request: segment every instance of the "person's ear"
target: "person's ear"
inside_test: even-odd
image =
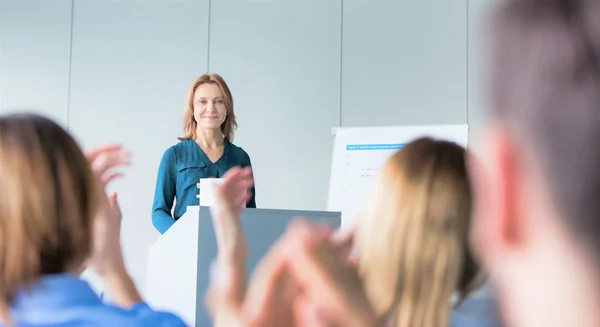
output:
[[[478,256],[485,262],[503,254],[521,242],[522,226],[522,216],[520,211],[521,187],[522,172],[519,153],[517,144],[507,131],[496,127],[489,130],[483,138],[484,143],[479,154],[469,154],[469,172],[471,176],[474,198],[472,236],[472,244]]]

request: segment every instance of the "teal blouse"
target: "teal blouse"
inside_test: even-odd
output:
[[[251,166],[249,155],[241,148],[226,140],[224,144],[223,154],[216,162],[212,163],[193,139],[182,141],[166,150],[163,155],[159,166],[152,211],[152,221],[155,228],[163,235],[185,212],[188,206],[199,206],[197,182],[202,178],[220,178],[231,168],[236,166],[245,167]],[[251,191],[251,196],[246,205],[250,208],[256,208],[254,186]],[[176,203],[172,215],[173,203],[176,198]]]

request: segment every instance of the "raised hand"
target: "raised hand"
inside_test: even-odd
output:
[[[249,192],[253,184],[252,173],[250,168],[244,168],[234,167],[227,172],[223,178],[223,183],[217,188],[215,196],[215,203],[210,209],[216,236],[219,254],[219,258],[225,258],[233,257],[245,254],[245,241],[243,237],[243,232],[240,221],[240,215],[245,203],[249,197]]]
[[[339,247],[342,253],[342,257],[347,258],[352,265],[356,267],[358,263],[357,259],[352,252],[354,245],[355,227],[353,227],[340,230],[335,232],[332,237],[332,243]]]
[[[294,241],[287,232],[273,245],[269,251],[256,267],[251,280],[249,286],[244,303],[241,307],[247,326],[260,326],[285,327],[301,326],[297,320],[298,300],[302,294],[299,293],[300,288],[289,271],[288,262],[290,258],[290,242]]]
[[[348,263],[344,247],[331,241],[331,230],[319,226],[315,226],[300,220],[290,225],[286,235],[285,249],[287,260],[288,271],[299,288],[299,296],[295,302],[297,326],[311,325],[326,326],[376,326],[378,323],[375,318],[374,312],[364,292],[362,283],[355,268]]]
[[[207,296],[208,303],[215,318],[215,325],[227,326],[233,324],[231,311],[229,307],[231,303],[222,304],[223,301],[234,301],[239,304],[243,301],[246,290],[246,263],[247,247],[240,220],[240,215],[248,199],[253,182],[251,168],[242,168],[236,167],[229,170],[223,178],[223,183],[216,189],[215,202],[210,209],[216,236],[218,251],[218,256],[215,264],[217,269],[230,271],[229,289],[223,290],[217,284],[211,283]],[[229,296],[233,296],[234,300],[227,300]],[[227,325],[221,322],[227,318]]]
[[[231,287],[235,281],[230,273],[220,274],[220,281],[229,286],[221,289],[221,311],[227,313],[217,326],[239,326],[247,327],[268,326],[275,327],[354,326],[358,327],[375,326],[379,323],[363,290],[362,284],[357,272],[347,261],[343,244],[332,242],[332,229],[325,226],[313,225],[300,221],[290,225],[287,232],[281,237],[257,266],[243,302],[236,297]]]
[[[91,265],[96,272],[101,275],[108,271],[115,269],[124,269],[121,248],[120,234],[121,228],[121,211],[117,201],[116,194],[107,195],[106,190],[109,183],[122,175],[119,169],[129,165],[130,154],[118,145],[109,145],[94,149],[87,154],[87,157],[97,182],[97,212],[94,219],[93,242],[91,260]]]
[[[214,261],[211,266],[210,277],[210,282],[209,289],[205,295],[205,305],[209,313],[213,318],[213,326],[218,327],[247,327],[247,323],[244,321],[241,309],[243,299],[238,295],[239,286],[235,284],[239,281],[234,271],[235,266],[225,261]]]
[[[223,261],[215,261],[211,268],[211,280],[210,291],[207,295],[207,306],[214,318],[214,327],[257,327],[261,326],[280,327],[287,327],[302,326],[295,323],[295,309],[294,302],[298,295],[298,288],[292,279],[286,267],[287,259],[287,250],[289,241],[283,236],[275,244],[257,266],[253,275],[251,284],[246,295],[242,300],[237,293],[235,266]]]
[[[250,196],[250,190],[253,184],[252,172],[250,168],[244,168],[234,167],[227,172],[223,178],[223,183],[217,188],[215,204],[211,208],[211,212],[219,215],[218,218],[229,219],[233,219],[237,220],[248,199]]]

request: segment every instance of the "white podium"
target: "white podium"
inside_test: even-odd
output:
[[[210,265],[217,253],[216,242],[209,207],[188,207],[187,212],[164,234],[150,247],[148,257],[146,301],[155,309],[169,311],[179,315],[189,326],[208,327],[213,325],[204,305],[204,297],[209,283]],[[296,217],[303,217],[310,221],[326,222],[337,228],[341,223],[341,212],[335,212],[257,209],[248,208],[243,210],[241,220],[248,245],[248,276],[252,273],[255,266],[275,241],[285,231],[290,220]]]

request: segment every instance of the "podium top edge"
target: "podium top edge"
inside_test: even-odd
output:
[[[244,208],[241,214],[248,213],[264,215],[283,215],[290,216],[288,215],[297,216],[309,215],[312,216],[324,216],[341,215],[341,211],[332,211],[310,210],[304,210],[282,209],[277,209],[255,208]],[[197,206],[201,212],[206,212],[210,210],[210,207],[206,206]]]

